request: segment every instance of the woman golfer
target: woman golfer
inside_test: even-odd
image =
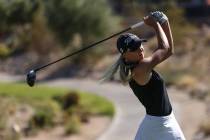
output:
[[[117,70],[119,65],[120,69],[120,76],[123,82],[128,82],[131,88],[136,96],[146,109],[146,114],[138,130],[136,135],[135,140],[185,140],[184,136],[174,116],[164,81],[160,75],[153,68],[168,58],[173,54],[173,41],[170,27],[167,16],[161,12],[155,11],[157,12],[153,12],[148,16],[144,17],[144,23],[154,29],[156,33],[158,43],[157,47],[150,57],[144,57],[144,49],[141,43],[146,41],[139,38],[133,34],[127,33],[120,36],[117,41],[117,47],[121,55],[119,59],[105,77],[106,78],[110,78]]]

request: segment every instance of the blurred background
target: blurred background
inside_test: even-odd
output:
[[[199,108],[191,102],[191,109],[187,110],[186,115],[196,114],[198,110],[204,110],[198,119],[199,124],[194,128],[197,132],[190,136],[191,139],[200,139],[205,140],[210,139],[210,118],[205,116],[210,115],[210,81],[209,77],[210,67],[210,0],[106,0],[0,0],[0,106],[1,110],[0,117],[0,140],[28,139],[34,139],[41,133],[54,133],[54,131],[63,131],[66,139],[73,139],[71,136],[87,127],[88,123],[83,124],[83,122],[88,122],[97,123],[97,121],[104,122],[104,128],[100,129],[105,131],[105,126],[110,123],[114,115],[114,108],[113,104],[105,99],[95,95],[82,93],[64,88],[51,88],[40,85],[32,89],[26,86],[26,84],[21,82],[24,75],[31,69],[45,64],[106,37],[142,20],[149,12],[159,10],[164,12],[168,16],[171,26],[174,39],[175,49],[175,54],[169,59],[156,68],[165,78],[168,88],[172,88],[180,91],[191,100],[198,102],[202,104]],[[115,61],[118,54],[115,47],[116,41],[115,37],[95,47],[76,56],[58,63],[42,71],[38,76],[39,82],[51,81],[59,78],[90,79],[94,81],[98,81],[108,67]],[[150,40],[145,44],[146,52],[148,56],[156,46],[157,42],[153,29],[146,26],[131,31],[141,37]],[[95,137],[91,136],[83,137],[87,140],[87,137],[94,139]],[[118,83],[118,79],[111,82]],[[91,134],[95,136],[98,134]]]

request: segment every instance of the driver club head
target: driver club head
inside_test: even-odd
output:
[[[27,79],[26,77],[27,82],[30,87],[34,86],[36,79],[36,72],[33,70],[29,71],[29,73],[27,75]]]

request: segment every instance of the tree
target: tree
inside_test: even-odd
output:
[[[30,38],[30,36],[28,36],[28,30],[27,25],[33,22],[34,16],[39,7],[39,1],[37,0],[0,0],[0,38],[1,42],[5,47],[8,51],[6,57],[10,55],[12,53],[20,50],[22,51],[28,43]]]
[[[0,18],[1,16],[0,25],[0,30],[6,30],[11,26],[15,25],[19,25],[27,23],[32,22],[34,13],[35,13],[39,6],[39,4],[38,0],[0,0]]]
[[[79,33],[82,37],[83,40],[88,40],[91,38],[95,39],[94,38],[102,36],[112,29],[110,29],[115,21],[114,21],[112,16],[111,15],[111,11],[107,4],[106,0],[48,0],[44,1],[46,9],[46,15],[48,20],[49,26],[57,35],[59,39],[63,44],[67,44],[73,36],[75,33]]]

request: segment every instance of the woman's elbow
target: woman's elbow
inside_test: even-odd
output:
[[[172,45],[168,43],[165,43],[165,47],[167,51],[167,54],[170,56],[174,54],[174,50]]]
[[[167,52],[168,56],[172,56],[174,54],[174,50],[169,48]]]

